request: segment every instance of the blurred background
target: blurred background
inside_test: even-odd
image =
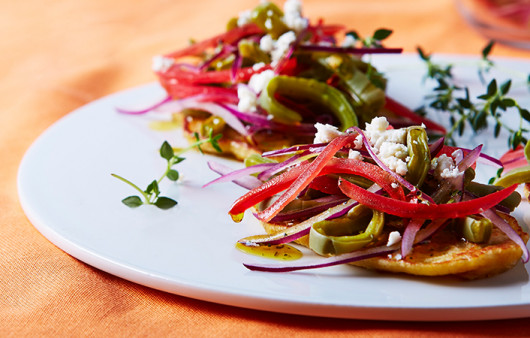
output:
[[[30,0],[15,2],[4,1],[0,15],[1,32],[0,49],[4,52],[0,59],[0,71],[4,78],[0,85],[0,91],[6,93],[16,91],[19,97],[2,97],[0,103],[3,107],[10,106],[15,102],[24,105],[24,95],[44,94],[40,99],[46,104],[46,94],[52,91],[61,92],[68,106],[72,108],[108,93],[154,80],[150,67],[152,56],[180,48],[188,43],[188,39],[203,39],[223,30],[228,20],[243,10],[253,8],[260,0],[227,0],[223,1],[203,0],[190,1],[176,0],[143,0],[131,2],[122,1],[90,0],[43,2]],[[378,28],[388,28],[395,31],[386,42],[386,46],[403,47],[405,52],[414,53],[417,46],[422,46],[427,52],[442,53],[476,54],[486,45],[487,40],[471,27],[458,12],[456,2],[452,0],[427,1],[419,0],[324,0],[304,0],[304,13],[313,21],[323,17],[326,23],[340,23],[366,36]],[[498,56],[529,57],[528,51],[506,46],[497,45],[492,54]]]

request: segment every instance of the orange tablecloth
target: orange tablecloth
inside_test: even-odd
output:
[[[54,246],[31,225],[20,207],[16,192],[17,169],[24,153],[37,136],[54,122],[79,106],[108,94],[154,80],[150,67],[152,56],[184,46],[190,38],[201,39],[219,32],[231,16],[256,5],[259,0],[226,0],[168,1],[158,0],[122,1],[87,0],[45,2],[30,0],[14,2],[3,0],[0,15],[0,110],[0,145],[2,162],[0,173],[0,336],[43,335],[75,336],[84,335],[110,335],[174,336],[181,334],[202,336],[255,335],[291,335],[295,334],[347,336],[354,334],[370,336],[389,336],[528,335],[530,326],[526,319],[480,322],[443,323],[389,322],[312,318],[249,310],[199,301],[146,288],[102,272],[75,259]],[[414,52],[418,44],[428,52],[477,54],[487,42],[463,22],[451,1],[390,0],[304,0],[305,14],[312,18],[323,17],[330,23],[343,23],[366,35],[381,27],[393,28],[394,32],[386,45],[404,47],[406,52]],[[501,56],[530,57],[530,52],[498,45],[492,55]]]

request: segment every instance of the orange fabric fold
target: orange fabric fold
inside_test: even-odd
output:
[[[83,0],[62,2],[16,1],[3,0],[0,15],[0,75],[0,152],[2,156],[0,173],[0,336],[178,336],[306,335],[311,336],[413,336],[528,335],[528,321],[523,319],[484,322],[438,323],[365,321],[307,317],[243,309],[196,300],[155,290],[118,278],[82,263],[54,246],[32,226],[20,207],[17,195],[17,170],[25,151],[44,130],[74,109],[108,94],[155,80],[150,68],[152,56],[172,51],[185,45],[190,38],[202,39],[220,32],[231,17],[256,5],[259,0],[139,1],[123,1]],[[420,45],[428,52],[478,54],[487,41],[468,26],[458,14],[452,1],[392,0],[304,0],[305,14],[313,19],[323,17],[327,23],[341,23],[366,35],[381,27],[394,29],[386,45],[404,48],[405,52],[413,52]],[[492,55],[529,58],[530,52],[497,45]]]

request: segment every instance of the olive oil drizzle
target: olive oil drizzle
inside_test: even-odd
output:
[[[248,246],[238,242],[235,246],[239,250],[245,253],[253,255],[270,259],[286,261],[290,261],[300,259],[303,255],[301,251],[290,245],[285,244],[275,245],[270,245]]]

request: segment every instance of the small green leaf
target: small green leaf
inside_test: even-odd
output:
[[[493,79],[488,85],[487,89],[487,93],[488,97],[490,97],[494,96],[497,92],[497,83],[495,79]]]
[[[522,118],[527,121],[530,122],[530,112],[526,109],[523,108],[519,109],[519,112]]]
[[[135,208],[141,206],[143,203],[139,196],[132,195],[134,196],[129,196],[123,199],[122,202],[122,203],[131,208]]]
[[[373,35],[373,39],[380,41],[385,39],[392,34],[392,30],[386,29],[379,29],[375,31]]]
[[[169,161],[174,155],[174,153],[173,149],[167,141],[166,142],[165,140],[160,149],[160,156]]]
[[[417,51],[419,55],[422,60],[427,61],[429,60],[429,56],[426,55],[421,47],[417,47]],[[530,74],[529,76],[529,83],[530,81]]]
[[[172,162],[174,164],[172,165],[177,164],[185,160],[185,158],[184,157],[180,157],[176,156],[172,158]]]
[[[490,110],[491,114],[495,116],[497,108],[499,107],[500,103],[501,102],[497,99],[496,99],[492,101],[490,106]]]
[[[493,46],[494,46],[494,41],[492,40],[483,48],[482,53],[482,57],[486,60],[491,51]]]
[[[502,84],[500,88],[502,95],[506,95],[509,91],[511,86],[511,80],[508,80]]]
[[[167,197],[160,197],[155,201],[154,205],[161,209],[166,210],[171,208],[177,205],[177,201]]]
[[[148,194],[150,194],[154,193],[156,197],[160,193],[158,183],[156,180],[153,180],[147,187],[145,191],[144,192]]]
[[[218,140],[223,136],[220,134],[212,138],[211,138],[210,142],[212,146],[217,152],[222,153],[222,150],[218,143]]]
[[[512,107],[516,106],[516,101],[514,99],[510,98],[503,98],[501,102],[504,107]]]
[[[501,124],[497,123],[496,122],[494,129],[494,136],[496,139],[499,135],[501,130]]]
[[[513,139],[512,140],[512,148],[514,151],[517,147],[517,146],[521,144],[522,140],[522,136],[521,131],[517,131],[514,135]]]
[[[173,181],[177,181],[179,179],[179,175],[178,171],[174,170],[169,170],[166,176],[167,176],[169,180]]]

